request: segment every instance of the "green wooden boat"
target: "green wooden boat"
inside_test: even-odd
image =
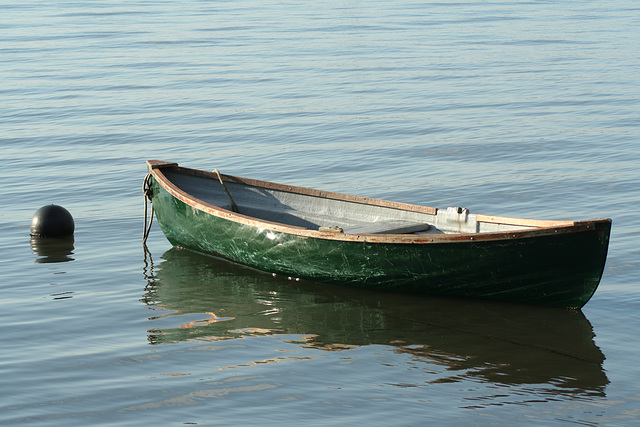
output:
[[[177,163],[149,160],[145,189],[163,233],[174,246],[221,257],[270,273],[320,282],[370,289],[497,300],[573,308],[580,308],[590,299],[600,282],[606,259],[612,220],[553,221],[509,218],[469,213],[468,209],[454,208],[440,209],[279,184],[181,167]]]

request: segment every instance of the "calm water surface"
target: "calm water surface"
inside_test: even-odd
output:
[[[640,421],[640,251],[637,244],[640,168],[640,9],[635,1],[592,2],[560,1],[374,2],[198,1],[42,1],[5,1],[0,36],[0,150],[3,165],[0,212],[2,283],[0,287],[0,424],[44,426],[129,425],[425,425],[637,425]],[[477,213],[551,219],[614,218],[608,262],[599,290],[581,312],[348,290],[276,277],[171,247],[154,225],[146,253],[142,245],[144,160],[153,158],[250,177],[439,207],[464,206]],[[29,222],[37,208],[52,203],[63,205],[75,215],[75,239],[52,246],[29,238]]]

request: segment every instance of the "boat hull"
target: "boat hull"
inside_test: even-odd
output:
[[[516,239],[506,236],[500,239],[462,239],[458,241],[411,243],[393,243],[315,238],[256,226],[215,215],[183,201],[152,179],[153,203],[156,217],[164,234],[173,245],[199,252],[222,257],[263,271],[296,278],[368,289],[486,299],[575,308],[580,308],[591,298],[600,281],[606,258],[611,222],[602,220],[575,232],[544,233]]]

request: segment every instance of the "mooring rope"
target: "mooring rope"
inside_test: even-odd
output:
[[[215,168],[213,171],[217,176],[219,181],[230,200],[233,212],[238,212],[238,208],[234,200],[226,186],[219,171]]]
[[[143,184],[144,206],[144,216],[143,239],[143,244],[146,244],[147,238],[148,238],[153,220],[154,212],[154,208],[152,200],[153,193],[151,185],[151,174],[149,173],[145,178]],[[147,224],[148,214],[148,201],[151,205],[151,215],[149,220]]]

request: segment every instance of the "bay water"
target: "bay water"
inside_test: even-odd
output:
[[[0,31],[0,153],[3,167],[0,190],[0,425],[57,426],[118,425],[636,425],[640,424],[640,264],[638,208],[640,204],[640,8],[636,1],[383,1],[115,0],[37,2],[3,1]],[[598,291],[581,311],[359,291],[277,277],[171,246],[154,223],[146,252],[142,244],[144,213],[142,185],[148,159],[175,161],[181,165],[266,180],[437,207],[462,206],[476,213],[542,219],[614,219],[607,265]],[[39,207],[53,203],[66,207],[75,218],[75,239],[53,246],[29,236],[30,219]]]

